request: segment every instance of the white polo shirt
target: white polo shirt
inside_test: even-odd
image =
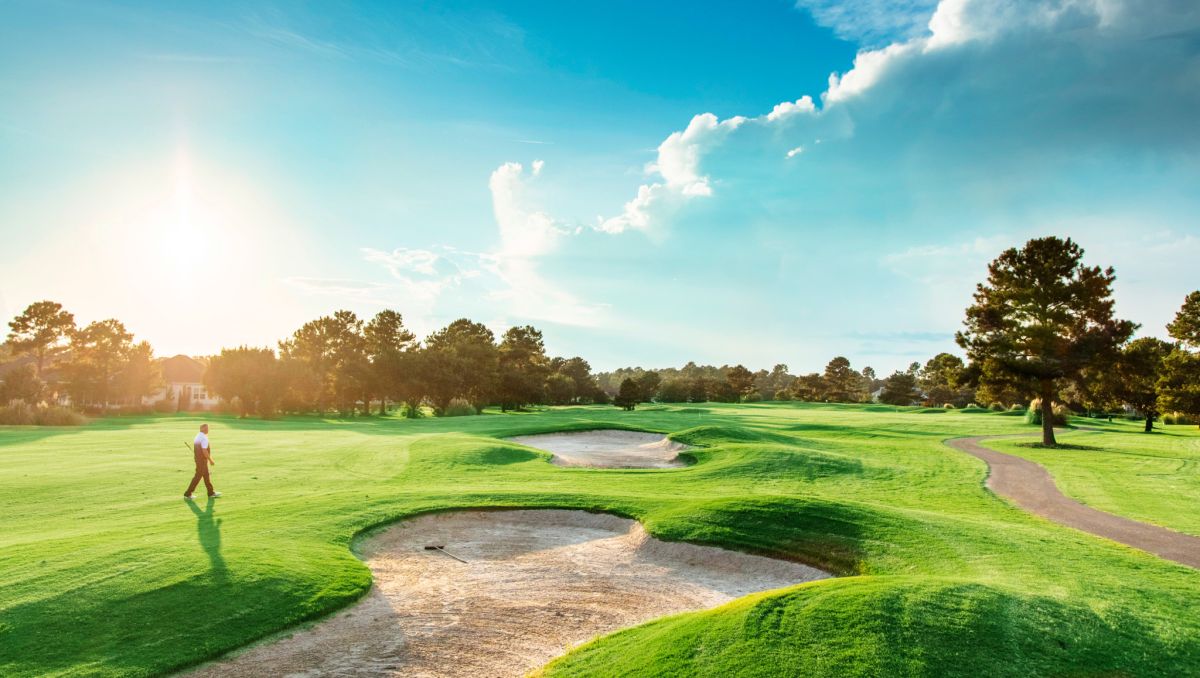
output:
[[[194,446],[198,444],[201,449],[205,450],[209,449],[209,441],[205,433],[199,432],[194,439],[193,444]]]

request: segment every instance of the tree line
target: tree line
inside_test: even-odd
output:
[[[56,302],[41,301],[32,304],[9,322],[9,332],[2,350],[14,357],[29,356],[31,361],[6,371],[0,390],[0,405],[16,400],[30,403],[67,398],[80,409],[91,407],[106,409],[110,403],[134,400],[153,393],[159,387],[160,377],[151,346],[145,341],[135,342],[133,336],[120,321],[113,319],[100,320],[78,327],[73,315]],[[56,374],[52,384],[48,384],[46,377],[50,369]]]
[[[821,372],[793,375],[785,364],[752,372],[743,365],[696,365],[663,369],[623,368],[593,375],[586,359],[547,356],[541,331],[529,325],[510,328],[498,338],[485,325],[461,318],[419,341],[396,310],[383,310],[367,321],[344,309],[306,323],[275,347],[228,347],[209,359],[205,382],[209,389],[243,413],[308,412],[368,413],[400,406],[408,416],[418,416],[425,405],[439,415],[475,412],[491,404],[506,410],[544,404],[557,405],[611,402],[629,410],[644,402],[734,402],[785,400],[852,403],[878,400],[889,404],[963,407],[977,402],[996,408],[1038,404],[1044,444],[1054,445],[1055,406],[1068,405],[1079,412],[1108,412],[1125,407],[1145,417],[1147,432],[1165,411],[1200,419],[1200,290],[1189,294],[1167,330],[1173,342],[1151,337],[1132,339],[1137,324],[1115,317],[1112,293],[1115,271],[1082,264],[1083,249],[1071,240],[1047,236],[1005,251],[989,265],[987,279],[978,285],[956,340],[968,359],[945,352],[881,379],[870,366],[856,370],[845,356],[833,357]],[[151,349],[112,318],[77,327],[74,316],[54,301],[35,302],[9,323],[10,331],[1,351],[28,358],[28,364],[7,371],[0,386],[0,401],[36,402],[48,396],[45,371],[52,366],[58,376],[53,385],[78,406],[107,406],[151,394],[162,384]]]
[[[498,338],[483,324],[459,318],[421,341],[405,326],[400,312],[384,310],[365,322],[350,311],[342,310],[309,322],[278,344],[278,353],[270,348],[242,347],[224,349],[210,360],[205,383],[221,397],[234,402],[247,413],[308,412],[370,413],[375,406],[381,414],[393,405],[401,407],[407,416],[419,416],[422,405],[428,405],[437,415],[479,410],[492,404],[508,410],[543,404],[563,405],[608,402],[592,375],[590,364],[581,357],[548,357],[541,331],[529,325],[510,328]]]
[[[962,407],[980,402],[995,410],[1036,404],[1045,446],[1054,446],[1055,408],[1066,406],[1078,412],[1107,413],[1127,408],[1144,418],[1147,433],[1157,418],[1170,411],[1200,421],[1200,290],[1189,294],[1167,329],[1172,342],[1152,337],[1131,339],[1139,325],[1115,316],[1112,292],[1115,270],[1082,264],[1084,249],[1071,240],[1051,236],[1029,240],[1022,248],[1009,248],[989,265],[987,280],[977,285],[973,304],[965,310],[964,329],[955,335],[968,360],[943,352],[923,364],[915,363],[880,380],[871,367],[856,371],[845,357],[834,357],[820,374],[791,375],[785,365],[752,373],[742,365],[714,367],[689,363],[680,369],[653,370],[631,367],[598,374],[598,382],[617,404],[630,409],[646,401],[678,402],[780,400],[854,403],[875,400],[890,404]]]

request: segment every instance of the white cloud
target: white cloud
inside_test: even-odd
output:
[[[907,39],[923,32],[937,4],[937,0],[797,0],[796,6],[809,12],[817,24],[830,28],[839,37],[871,46],[899,39]]]
[[[787,151],[786,156],[788,158],[792,158],[803,153],[805,148],[802,146],[798,146]]]
[[[545,254],[553,250],[558,237],[568,231],[561,227],[546,213],[530,205],[527,193],[526,179],[539,175],[544,163],[540,161],[533,161],[531,175],[525,175],[523,165],[509,161],[493,171],[489,181],[489,188],[492,195],[493,211],[501,237],[501,254],[510,257],[531,257]]]
[[[811,96],[806,95],[793,102],[789,101],[778,104],[767,114],[766,119],[771,122],[801,113],[816,113],[816,108]]]
[[[857,162],[859,175],[885,177],[899,185],[946,173],[937,180],[965,182],[990,173],[991,186],[971,186],[966,189],[995,192],[1011,184],[1036,185],[1035,173],[1044,172],[1048,182],[1062,179],[1054,163],[1075,163],[1100,148],[1128,145],[1140,153],[1153,146],[1178,149],[1178,142],[1198,146],[1193,112],[1200,109],[1200,59],[1192,45],[1200,25],[1200,3],[1172,0],[1146,5],[1128,0],[943,0],[935,9],[930,2],[887,3],[864,0],[843,5],[821,1],[800,3],[819,17],[865,17],[867,22],[894,22],[885,12],[924,17],[929,27],[885,46],[860,52],[848,72],[831,74],[819,109],[809,95],[780,103],[763,116],[720,119],[710,113],[694,116],[683,130],[672,133],[658,147],[657,159],[645,168],[660,180],[643,183],[617,216],[599,219],[597,229],[610,233],[659,230],[696,197],[713,198],[724,181],[739,181],[740,191],[780,192],[792,176],[774,164],[824,140],[845,142],[821,152],[822,163],[841,163],[843,171]],[[916,170],[895,175],[897,158]],[[727,198],[753,205],[755,197],[739,194]]]
[[[490,252],[470,252],[444,246],[431,249],[398,248],[391,251],[363,248],[364,260],[384,266],[396,281],[390,285],[337,281],[309,282],[309,288],[362,301],[367,292],[372,299],[394,298],[403,303],[416,326],[430,328],[460,315],[486,313],[500,329],[516,322],[544,321],[570,325],[596,325],[604,322],[607,305],[584,301],[540,273],[540,260],[556,251],[562,238],[573,232],[538,207],[531,196],[530,181],[541,174],[545,162],[535,159],[527,173],[521,163],[509,162],[498,167],[488,180],[499,238],[498,246]]]

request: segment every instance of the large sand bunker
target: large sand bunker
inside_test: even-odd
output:
[[[553,453],[552,463],[562,466],[578,466],[616,468],[668,468],[684,466],[684,462],[678,459],[679,452],[688,448],[659,434],[622,430],[593,430],[520,436],[508,439],[514,442],[548,451]]]
[[[273,642],[256,646],[230,659],[201,667],[194,676],[521,676],[591,638],[669,614],[712,607],[746,594],[827,577],[827,573],[800,564],[709,547],[665,542],[647,536],[638,522],[607,515],[561,510],[461,511],[418,517],[387,529],[364,544],[364,556],[375,577],[375,586],[363,601],[323,622]],[[467,564],[423,547],[439,543]]]

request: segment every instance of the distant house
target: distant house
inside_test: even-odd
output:
[[[165,400],[174,400],[179,410],[206,410],[215,408],[220,400],[216,396],[208,391],[203,382],[204,375],[207,368],[206,362],[184,355],[178,355],[160,361],[160,365],[164,386],[157,392],[143,399],[143,403],[150,404]]]

